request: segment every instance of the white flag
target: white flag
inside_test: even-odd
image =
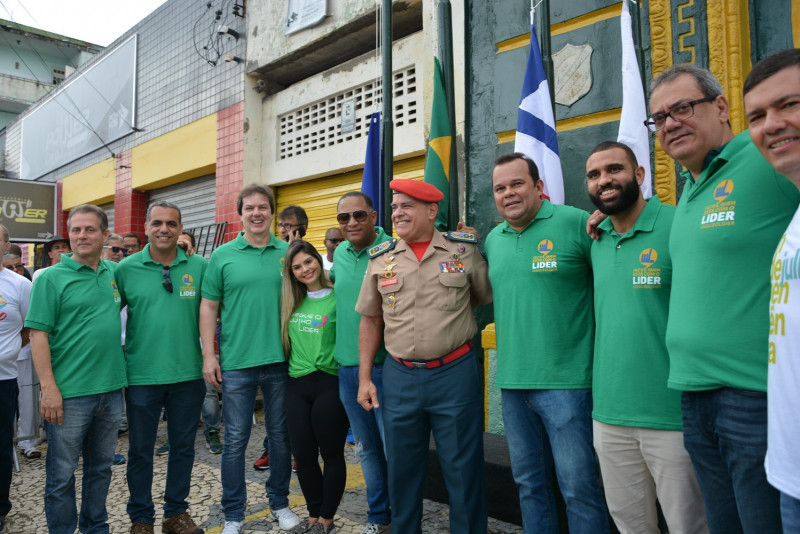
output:
[[[622,67],[623,101],[620,123],[617,141],[628,145],[633,151],[639,164],[645,168],[645,177],[641,188],[644,198],[652,196],[649,131],[644,122],[647,118],[647,111],[642,83],[633,41],[632,28],[632,21],[628,6],[628,0],[622,0],[622,13],[620,19],[622,47]]]

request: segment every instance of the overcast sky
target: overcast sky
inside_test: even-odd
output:
[[[106,46],[152,12],[167,0],[0,0],[0,18],[78,39],[102,46]]]

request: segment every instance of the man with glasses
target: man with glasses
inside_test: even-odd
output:
[[[142,245],[141,240],[137,234],[133,233],[127,233],[123,238],[124,246],[127,250],[127,254],[130,255],[134,254],[142,250]]]
[[[28,331],[22,329],[29,305],[31,282],[22,276],[3,267],[4,261],[0,265],[0,530],[3,530],[6,517],[12,506],[9,496],[12,476],[13,454],[14,418],[17,407],[17,358],[22,346],[28,344]],[[8,250],[9,234],[5,226],[0,225],[0,256],[4,256]]]
[[[107,214],[95,205],[81,205],[72,209],[67,222],[73,254],[63,254],[60,263],[46,270],[33,285],[30,305],[25,324],[31,331],[31,342],[34,364],[41,383],[41,408],[48,440],[44,502],[48,532],[54,534],[73,534],[79,525],[82,532],[108,532],[106,501],[122,409],[122,388],[126,386],[125,362],[120,341],[121,334],[120,313],[121,297],[116,283],[115,264],[101,259],[104,243],[108,236]],[[79,524],[75,495],[75,471],[82,456],[83,463],[82,494]]]
[[[745,132],[735,136],[729,123],[729,106],[718,81],[709,71],[690,64],[677,64],[662,72],[651,84],[649,129],[654,130],[664,151],[686,168],[684,188],[676,210],[668,247],[674,264],[666,342],[670,357],[669,387],[682,391],[682,415],[685,445],[695,468],[705,504],[710,532],[781,532],[778,492],[768,484],[764,469],[767,435],[767,358],[770,288],[767,276],[775,249],[800,200],[797,189],[766,162]]]
[[[176,204],[159,200],[149,206],[146,214],[145,231],[149,241],[142,251],[123,260],[117,270],[117,280],[123,304],[128,306],[125,353],[127,365],[128,386],[126,390],[127,415],[130,429],[127,480],[130,494],[127,510],[132,524],[130,534],[152,534],[155,514],[152,492],[154,449],[162,407],[166,409],[168,420],[167,430],[170,447],[164,498],[162,532],[177,534],[202,534],[203,530],[196,525],[187,511],[195,449],[194,445],[198,419],[205,394],[198,323],[199,319],[200,290],[207,263],[200,255],[187,256],[177,244],[182,228],[180,210]]]
[[[115,263],[121,262],[128,254],[123,242],[123,238],[118,234],[111,233],[108,240],[105,244],[104,247],[103,259],[112,261]]]
[[[326,272],[332,268],[334,259],[334,252],[336,249],[344,240],[339,228],[330,228],[326,231],[324,244],[328,253],[323,257],[323,267]]]
[[[288,494],[291,476],[290,451],[285,405],[288,367],[283,350],[280,331],[280,298],[285,250],[289,246],[271,233],[274,214],[274,199],[268,187],[258,184],[251,184],[244,187],[239,194],[237,206],[244,230],[233,240],[214,250],[203,282],[200,315],[200,330],[204,359],[203,374],[206,381],[215,387],[221,384],[224,402],[222,408],[226,431],[221,461],[222,505],[225,521],[223,534],[239,534],[243,531],[247,500],[247,485],[244,473],[244,458],[252,427],[254,401],[259,386],[262,390],[271,472],[265,483],[272,517],[277,520],[281,529],[288,530],[299,524],[299,519],[289,508]],[[215,357],[214,346],[218,315],[221,311],[220,361]]]
[[[3,266],[21,276],[25,276],[25,267],[20,256],[15,254],[6,254],[3,258]]]
[[[308,228],[308,217],[305,211],[302,207],[295,205],[289,205],[280,212],[278,227],[281,240],[286,241],[292,241],[304,237]]]
[[[381,407],[367,411],[358,402],[357,396],[359,384],[359,328],[361,316],[355,308],[368,263],[368,250],[392,239],[382,228],[376,225],[377,214],[369,196],[360,192],[348,192],[338,202],[337,219],[341,233],[347,240],[333,252],[334,265],[329,274],[335,289],[337,309],[335,356],[339,364],[339,383],[340,397],[348,416],[358,452],[367,489],[368,523],[360,534],[378,534],[389,530],[391,517],[387,481],[387,464],[384,452],[384,428]],[[372,381],[376,388],[378,403],[383,403],[382,373],[386,352],[382,342],[377,352],[372,371]]]

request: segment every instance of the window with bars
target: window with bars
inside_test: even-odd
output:
[[[373,80],[358,87],[341,92],[311,104],[279,116],[279,159],[283,160],[360,138],[367,135],[370,116],[373,110],[379,110],[382,103],[382,82]],[[415,66],[393,73],[393,89],[394,127],[400,128],[407,124],[414,124],[417,119],[417,88]],[[341,133],[341,116],[342,102],[354,100],[355,120],[355,127],[351,132]]]

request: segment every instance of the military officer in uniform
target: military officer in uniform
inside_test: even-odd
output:
[[[367,411],[378,406],[376,390],[371,380],[372,365],[383,333],[388,355],[384,365],[383,412],[393,530],[404,533],[421,532],[422,496],[430,435],[432,430],[450,499],[450,532],[467,533],[485,533],[487,528],[486,488],[483,463],[483,417],[481,373],[472,340],[477,330],[472,308],[493,301],[486,262],[478,249],[476,235],[459,232],[438,233],[434,226],[442,193],[431,184],[403,179],[389,182],[393,192],[392,219],[400,239],[387,241],[368,250],[370,259],[356,308],[362,315],[359,338],[360,358],[358,401]]]

